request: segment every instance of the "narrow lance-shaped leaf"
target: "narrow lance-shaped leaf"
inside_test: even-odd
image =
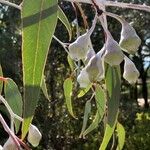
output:
[[[102,88],[98,85],[97,84],[95,91],[95,96],[97,107],[98,112],[101,119],[102,119],[105,112],[105,108],[106,102],[105,97],[106,99],[105,94]]]
[[[103,140],[99,150],[105,150],[111,138],[115,128],[118,116],[119,103],[120,97],[120,68],[119,66],[115,67],[112,67],[108,66],[106,74],[106,86],[108,91],[107,102],[107,107],[108,105],[107,112],[107,117],[105,131]]]
[[[23,73],[24,95],[24,111],[23,115],[24,119],[22,127],[22,139],[26,136],[28,129],[33,117],[34,111],[36,107],[40,92],[41,82],[42,84],[42,78],[45,66],[47,56],[49,48],[55,29],[57,21],[57,16],[58,4],[57,0],[24,0],[23,2],[21,14],[22,20],[22,51]]]
[[[97,105],[97,111],[95,117],[95,118],[92,123],[85,131],[83,134],[83,137],[96,128],[100,122],[104,114],[105,108],[105,98],[104,93],[100,86],[97,85],[96,87],[96,91],[94,92],[96,92],[95,97]]]
[[[95,117],[93,121],[88,128],[84,131],[83,136],[84,139],[86,135],[98,127],[98,123],[99,124],[101,119],[100,118],[101,116],[99,114],[98,109],[95,116]]]
[[[20,115],[18,116],[22,116],[22,113],[23,105],[21,93],[20,93],[18,88],[16,84],[12,79],[8,78],[7,81],[6,83],[5,81],[4,88],[5,98],[7,101],[9,105],[15,114]],[[20,121],[19,121],[15,119],[15,124],[16,134],[19,130],[20,126]]]
[[[125,130],[123,126],[118,122],[117,125],[117,129],[118,143],[117,150],[122,150],[124,145],[125,139]]]
[[[98,85],[96,85],[95,96],[97,107],[97,111],[94,119],[91,125],[87,128],[83,134],[83,138],[84,137],[90,132],[96,128],[98,127],[98,125],[101,121],[104,115],[105,111],[105,107],[106,103],[105,98],[105,94],[101,87]]]
[[[83,123],[80,135],[79,137],[81,138],[85,130],[87,125],[88,117],[91,111],[91,100],[88,100],[85,105],[85,109],[84,114]]]
[[[71,95],[72,96],[73,83],[71,78],[67,78],[64,82],[63,87],[64,88],[64,92],[66,103],[69,113],[75,118],[75,116],[73,112],[72,101]]]
[[[71,26],[68,19],[63,11],[59,6],[58,8],[58,17],[65,26],[69,34],[69,38],[71,41],[72,35],[72,31]]]
[[[3,81],[0,80],[0,93],[1,95],[3,85]],[[0,66],[0,77],[3,77],[3,72],[2,71],[1,64]]]
[[[67,57],[68,63],[72,72],[74,71],[75,67],[73,60],[71,59],[69,55]]]

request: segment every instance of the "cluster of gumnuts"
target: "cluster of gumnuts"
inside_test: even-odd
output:
[[[128,53],[129,54],[135,54],[137,51],[141,43],[141,40],[137,34],[135,30],[126,20],[115,14],[104,11],[100,11],[96,9],[96,13],[91,27],[87,32],[82,35],[79,36],[74,42],[69,45],[68,50],[70,56],[74,61],[78,61],[82,60],[84,66],[80,72],[80,73],[77,78],[78,83],[79,83],[81,88],[85,88],[90,84],[96,82],[98,82],[105,78],[105,67],[104,63],[106,63],[113,67],[114,65],[114,67],[120,65],[124,60],[124,69],[123,78],[129,82],[131,84],[135,83],[137,80],[139,76],[139,72],[136,67],[134,63],[128,58],[124,52]],[[99,52],[97,53],[94,51],[91,40],[91,35],[93,32],[95,28],[96,24],[98,20],[100,21],[104,31],[105,35],[105,42],[103,46]],[[117,41],[114,40],[114,39],[104,22],[104,18],[105,16],[109,16],[114,18],[118,20],[121,23],[122,27],[119,44]]]

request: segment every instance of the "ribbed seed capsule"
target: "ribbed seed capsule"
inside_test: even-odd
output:
[[[129,58],[125,56],[124,58],[125,62],[124,65],[124,69],[123,78],[127,80],[130,84],[132,84],[136,83],[137,80],[139,76],[140,75],[138,70],[137,69],[135,65]]]
[[[120,64],[123,60],[124,59],[124,55],[120,47],[116,41],[110,36],[108,34],[105,46],[105,48],[104,61],[110,65],[111,66],[113,66],[120,65]]]
[[[42,137],[42,136],[40,132],[36,126],[32,125],[30,125],[28,136],[27,138],[29,143],[33,145],[31,146],[37,147],[38,146],[40,141]]]
[[[18,149],[16,145],[11,137],[10,136],[4,145],[2,150],[17,150]]]
[[[77,61],[81,59],[85,59],[88,51],[90,48],[90,44],[91,40],[90,42],[90,37],[92,33],[94,30],[96,23],[97,19],[97,15],[96,14],[91,28],[84,34],[78,37],[74,42],[69,45],[68,50],[69,48],[69,53],[71,58]]]
[[[134,54],[138,49],[141,44],[141,40],[137,34],[135,30],[130,24],[125,21],[122,22],[122,27],[121,36],[119,44],[122,49],[130,54]]]

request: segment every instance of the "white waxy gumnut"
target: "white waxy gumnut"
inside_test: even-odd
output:
[[[91,81],[92,82],[97,81],[103,79],[101,78],[103,75],[104,70],[103,67],[102,62],[101,53],[98,53],[92,57],[85,68],[88,74],[90,82]]]
[[[89,50],[91,46],[91,42],[90,37],[93,32],[94,31],[97,20],[97,14],[96,14],[91,28],[84,34],[78,37],[74,42],[69,45],[68,50],[69,48],[69,53],[71,58],[77,61],[81,59],[85,59],[88,51]]]
[[[78,37],[76,41],[70,44],[68,48],[69,50],[70,57],[74,60],[79,61],[77,60],[84,59],[86,57],[89,47],[90,36],[89,38],[87,35],[87,33],[84,34]]]
[[[127,80],[130,84],[132,84],[136,83],[137,80],[139,76],[140,75],[138,70],[137,69],[135,65],[129,58],[125,56],[124,59],[125,60],[124,69],[123,78]]]
[[[126,52],[130,54],[135,54],[133,53],[137,52],[138,49],[141,44],[141,40],[137,34],[135,30],[130,24],[125,21],[123,22],[122,23],[122,27],[121,36],[119,44],[122,49]]]
[[[4,145],[2,150],[18,150],[18,149],[16,145],[11,137],[10,136]]]
[[[108,35],[105,46],[105,48],[104,61],[110,65],[111,66],[113,66],[120,65],[120,64],[123,60],[124,59],[124,55],[120,47],[116,41],[111,37]]]
[[[81,88],[86,88],[90,83],[89,77],[87,72],[86,72],[85,68],[83,68],[77,78],[78,83],[79,83]]]
[[[94,49],[89,49],[86,56],[85,60],[85,64],[87,64],[90,60],[95,54],[95,53]]]
[[[90,41],[89,49],[86,56],[86,57],[84,61],[85,64],[87,64],[91,58],[95,55],[95,52],[93,48],[91,40]]]
[[[3,148],[0,144],[0,150],[3,150]]]
[[[42,136],[40,132],[36,126],[32,125],[30,125],[27,139],[28,139],[28,141],[31,145],[35,147],[39,145],[40,139],[41,141]]]

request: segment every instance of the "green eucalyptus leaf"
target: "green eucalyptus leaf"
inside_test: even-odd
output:
[[[14,81],[12,79],[8,78],[7,81],[6,83],[5,81],[4,88],[5,98],[11,108],[13,112],[19,116],[22,116],[23,104],[21,93],[19,91],[18,87]],[[20,126],[20,121],[19,121],[15,119],[15,124],[16,134],[19,130]]]
[[[103,140],[99,149],[100,150],[105,150],[111,138],[115,128],[118,116],[119,105],[120,95],[120,88],[121,84],[120,73],[120,68],[119,66],[113,67],[109,66],[107,67],[106,76],[106,87],[108,91],[107,96],[107,113],[106,124],[104,136]]]
[[[105,99],[105,94],[101,87],[98,85],[96,85],[95,93],[95,97],[97,106],[97,111],[94,119],[91,125],[87,128],[83,134],[83,138],[84,137],[93,130],[98,127],[98,125],[101,121],[104,115],[105,111],[106,100]]]
[[[58,17],[65,26],[69,34],[69,38],[71,41],[72,35],[72,31],[71,26],[68,19],[63,11],[59,6],[58,8]]]
[[[3,81],[0,80],[0,94],[2,91],[3,85]],[[3,77],[3,74],[1,64],[0,67],[0,76]]]
[[[81,138],[86,128],[89,115],[91,111],[91,100],[88,100],[85,105],[85,109],[84,114],[83,123],[80,135],[79,137]]]
[[[100,124],[101,116],[99,115],[99,111],[97,110],[95,117],[93,121],[90,125],[83,133],[83,137],[84,139],[86,135],[98,127],[99,122]]]
[[[67,78],[64,82],[63,87],[64,88],[64,92],[66,103],[69,113],[75,118],[75,116],[73,112],[72,101],[72,97],[71,99],[72,95],[73,83],[71,78]]]
[[[90,90],[91,86],[90,84],[89,87],[88,85],[85,89],[81,89],[77,97],[80,98],[82,97]]]
[[[42,81],[42,79],[46,62],[47,57],[52,38],[53,35],[56,27],[57,21],[58,0],[24,0],[22,6],[21,14],[22,20],[22,53],[23,73],[24,95],[24,108],[23,117],[24,119],[22,127],[22,138],[23,140],[28,131],[30,124],[32,120],[35,109],[36,108],[39,97]]]
[[[67,57],[68,63],[72,72],[74,71],[75,66],[73,61],[70,57],[69,54]]]
[[[118,143],[117,150],[122,150],[125,142],[125,130],[123,126],[118,122],[117,125],[117,129]]]
[[[103,118],[105,111],[106,100],[105,99],[105,94],[102,88],[98,85],[96,85],[95,94],[95,96],[97,107],[98,112],[101,119],[100,120]]]

